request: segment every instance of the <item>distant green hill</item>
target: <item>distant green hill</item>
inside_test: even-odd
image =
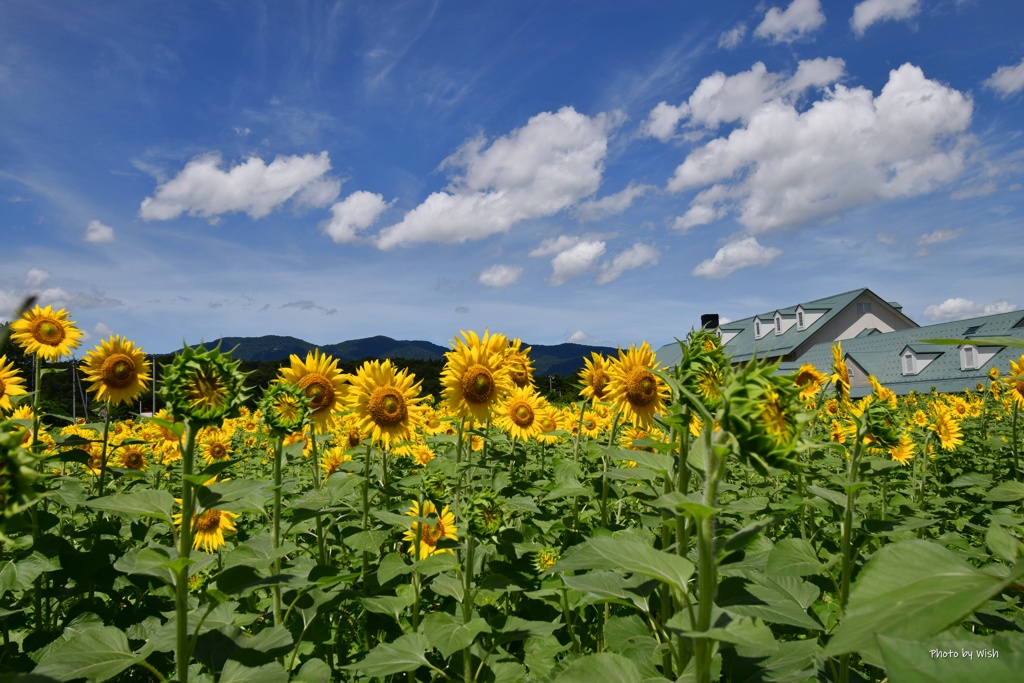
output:
[[[361,361],[369,358],[419,360],[442,360],[449,348],[421,340],[396,340],[383,335],[361,339],[351,340],[319,347],[321,351],[343,362]],[[303,357],[318,346],[290,336],[267,335],[259,337],[227,337],[206,343],[207,348],[221,343],[224,350],[234,349],[233,357],[247,361],[286,361],[292,353]],[[529,355],[534,363],[534,373],[539,376],[552,375],[566,376],[576,374],[584,365],[584,359],[590,357],[591,352],[612,356],[617,355],[617,349],[610,347],[565,343],[556,345],[533,345]]]

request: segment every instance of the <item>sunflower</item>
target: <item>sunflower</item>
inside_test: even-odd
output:
[[[1004,379],[1010,396],[1014,403],[1020,408],[1024,408],[1024,355],[1023,353],[1017,361],[1010,361],[1010,375]]]
[[[195,348],[186,346],[170,363],[163,368],[161,394],[171,413],[178,420],[186,419],[199,426],[219,424],[226,418],[233,417],[248,398],[248,392],[245,386],[246,374],[239,371],[240,361],[232,359],[230,353],[221,352],[219,346],[211,349],[200,345]]]
[[[232,455],[231,436],[221,429],[210,428],[201,436],[201,452],[208,465],[218,461],[227,460]]]
[[[13,366],[13,362],[7,363],[7,356],[0,356],[0,412],[12,411],[13,407],[10,398],[11,396],[22,395],[26,393],[23,380]]]
[[[457,540],[458,529],[455,525],[454,516],[446,505],[439,516],[435,505],[429,501],[423,502],[422,511],[418,501],[412,501],[408,512],[409,516],[427,518],[431,516],[436,516],[436,523],[432,524],[413,521],[410,529],[404,532],[403,538],[411,543],[409,550],[410,554],[417,554],[418,558],[422,560],[436,553],[453,552],[448,548],[438,549],[436,546],[441,539]]]
[[[506,337],[501,334],[490,335],[486,329],[482,340],[474,331],[462,332],[463,340],[456,338],[453,342],[453,350],[446,353],[447,362],[441,377],[444,397],[450,411],[460,417],[470,417],[481,424],[487,420],[491,410],[514,386],[509,367],[504,361],[507,344]]]
[[[541,432],[534,437],[537,441],[544,444],[559,443],[563,437],[553,433],[560,429],[559,421],[560,413],[557,408],[546,404],[542,409],[538,411],[536,420]]]
[[[539,412],[547,402],[535,392],[532,386],[518,386],[497,406],[495,424],[515,439],[523,441],[536,437],[543,430],[537,418]]]
[[[444,419],[444,415],[432,407],[428,407],[425,413],[424,422],[422,429],[423,433],[429,436],[440,434],[445,432],[448,426]]]
[[[225,545],[225,533],[232,533],[236,531],[235,521],[239,515],[230,511],[214,509],[206,509],[193,520],[193,549],[198,551],[201,547],[206,553],[212,553],[221,547]],[[180,514],[177,521],[180,525]]]
[[[82,334],[72,321],[68,320],[68,312],[62,308],[54,312],[51,306],[41,307],[37,305],[31,310],[25,312],[22,317],[11,324],[12,339],[23,347],[26,352],[47,360],[55,360],[70,354],[72,349],[79,347]]]
[[[612,361],[598,353],[591,351],[591,359],[584,358],[585,367],[579,372],[579,378],[583,387],[579,394],[592,402],[598,402],[605,399],[608,383],[610,379],[609,370]]]
[[[323,453],[319,465],[324,471],[324,476],[325,480],[332,474],[338,470],[341,464],[352,460],[352,456],[345,453],[345,449],[341,447],[333,447]]]
[[[619,348],[619,358],[611,369],[607,395],[609,400],[615,404],[616,411],[624,414],[626,419],[633,425],[648,429],[653,426],[653,416],[664,412],[666,400],[671,396],[668,386],[653,373],[660,367],[649,344],[645,340],[639,348],[631,344],[627,352]]]
[[[933,405],[934,421],[931,426],[932,429],[938,437],[940,446],[943,450],[950,451],[963,444],[963,436],[959,425],[952,415],[949,407],[942,403],[937,402]]]
[[[412,458],[419,466],[427,466],[435,457],[434,451],[424,443],[416,444],[412,449]]]
[[[546,547],[541,550],[536,552],[534,556],[533,563],[535,568],[538,573],[542,573],[548,570],[556,564],[560,557],[559,551],[553,547]]]
[[[289,433],[302,429],[310,411],[310,400],[303,389],[295,385],[277,381],[268,386],[264,391],[260,404],[260,415],[270,434],[276,436],[283,436]]]
[[[334,412],[341,410],[348,391],[345,381],[349,377],[337,369],[338,361],[330,356],[323,354],[318,349],[308,353],[304,363],[296,354],[290,355],[290,367],[281,369],[279,373],[281,380],[286,383],[297,385],[304,390],[310,401],[311,418],[318,427],[328,427],[333,421]]]
[[[514,384],[518,387],[524,387],[533,383],[533,363],[528,354],[533,347],[527,347],[523,350],[521,339],[516,338],[511,341],[505,355],[505,364],[509,369],[511,378]]]
[[[888,448],[890,454],[893,460],[898,462],[902,465],[907,465],[914,456],[915,445],[909,436],[903,435],[897,444],[893,445]]]
[[[144,471],[148,469],[150,454],[139,444],[131,444],[122,447],[115,461],[116,465],[125,469],[139,471]]]
[[[844,401],[848,398],[850,389],[850,383],[849,370],[845,362],[841,342],[838,342],[831,347],[833,356],[833,373],[830,378],[836,387],[839,395],[840,401]]]
[[[928,418],[926,414],[923,410],[919,409],[912,414],[911,419],[912,424],[918,427],[923,428],[928,425]]]
[[[97,400],[107,402],[114,405],[132,402],[147,389],[147,385],[150,380],[150,364],[141,348],[136,348],[134,343],[115,334],[106,340],[85,355],[83,369],[87,381],[92,384],[87,389],[96,395]]]
[[[418,404],[424,399],[419,396],[421,383],[415,381],[415,376],[405,370],[397,370],[390,360],[383,361],[366,361],[351,380],[351,386],[346,405],[353,410],[361,432],[386,448],[394,441],[408,439],[423,423],[425,407]]]
[[[701,398],[704,405],[713,411],[721,403],[722,389],[724,378],[724,370],[722,366],[712,363],[701,363],[693,374],[693,380],[697,395]]]
[[[800,399],[805,402],[813,400],[820,390],[823,382],[825,381],[826,377],[823,373],[819,372],[813,364],[802,364],[794,375],[794,384],[800,388]]]
[[[897,396],[893,391],[881,385],[881,383],[872,374],[867,377],[872,387],[875,397],[880,401],[887,403],[890,407],[895,409],[897,406]]]

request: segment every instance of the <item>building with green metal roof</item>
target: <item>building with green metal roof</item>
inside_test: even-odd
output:
[[[858,397],[872,392],[867,376],[872,375],[884,386],[901,395],[916,391],[961,392],[985,381],[993,366],[1005,375],[1009,370],[1009,362],[1021,357],[1022,349],[983,341],[989,338],[1012,338],[1024,340],[1024,310],[921,327],[905,315],[898,303],[886,301],[865,288],[803,303],[723,324],[719,327],[724,349],[735,364],[745,363],[756,357],[780,361],[780,372],[790,372],[805,364],[813,364],[821,373],[832,373],[834,343],[841,342],[843,355],[851,374],[851,396]],[[669,344],[658,350],[658,360],[668,366],[676,364],[682,355],[678,344]],[[931,344],[926,340],[963,339],[961,344]]]

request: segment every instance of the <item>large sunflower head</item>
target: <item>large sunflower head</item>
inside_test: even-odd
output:
[[[87,381],[92,384],[87,389],[96,395],[97,400],[108,402],[114,405],[132,402],[147,389],[147,384],[151,379],[149,362],[140,348],[136,348],[134,343],[115,334],[106,340],[85,355],[83,371]]]
[[[418,404],[424,399],[419,396],[420,385],[412,374],[394,367],[390,361],[366,361],[351,380],[351,388],[347,400],[348,407],[353,410],[361,432],[376,442],[388,447],[392,441],[409,440],[413,432],[421,426],[424,420],[425,407]]]
[[[647,342],[643,342],[641,346],[631,345],[627,351],[619,350],[619,358],[611,370],[607,397],[615,404],[616,411],[624,415],[625,419],[634,425],[646,429],[654,427],[653,416],[665,412],[666,402],[670,397],[670,390],[666,383],[653,373],[661,366],[656,360],[655,353]]]
[[[813,400],[820,390],[823,382],[825,381],[826,377],[823,373],[819,372],[813,364],[802,364],[793,376],[793,381],[794,385],[800,388],[800,399],[806,402]]]
[[[290,367],[280,369],[280,378],[283,382],[299,386],[310,400],[311,418],[320,427],[329,427],[333,422],[334,413],[342,409],[343,403],[349,389],[345,383],[348,376],[338,369],[338,360],[317,350],[308,353],[304,363],[297,355],[290,355]]]
[[[932,406],[934,418],[931,428],[936,435],[942,450],[947,451],[953,451],[964,443],[963,436],[959,423],[953,416],[948,406],[941,402],[935,401]]]
[[[584,398],[593,402],[597,402],[605,400],[610,379],[609,369],[613,362],[597,352],[591,352],[591,358],[584,358],[584,367],[578,374],[582,387],[580,394]]]
[[[240,407],[248,397],[245,381],[246,374],[239,370],[240,361],[232,359],[230,353],[221,352],[219,346],[212,349],[200,345],[196,348],[186,347],[163,369],[162,378],[161,396],[175,419],[187,420],[198,426],[218,424],[226,418],[237,415]]]
[[[6,356],[0,356],[0,413],[13,411],[13,407],[11,401],[11,397],[25,394],[24,380],[15,369],[13,363],[8,363]]]
[[[74,321],[70,321],[68,312],[62,308],[55,312],[51,306],[41,307],[37,305],[11,324],[12,337],[26,352],[47,360],[55,360],[71,354],[71,349],[79,347],[82,334],[75,326]]]
[[[522,348],[522,344],[521,339],[515,338],[510,342],[505,354],[505,363],[508,367],[510,376],[514,384],[518,387],[524,387],[533,383],[533,361],[529,358],[529,353],[532,347]]]
[[[511,392],[497,406],[495,412],[495,424],[515,439],[523,441],[536,437],[544,430],[541,418],[541,414],[547,403],[544,398],[538,395],[531,385],[522,387],[517,387]]]
[[[224,510],[214,509],[207,509],[193,517],[193,550],[197,551],[201,549],[210,554],[226,544],[225,535],[236,532],[235,520],[239,517],[236,513]],[[173,520],[179,529],[182,521],[182,514],[175,514]]]
[[[1020,408],[1024,410],[1024,355],[1023,353],[1017,361],[1010,361],[1010,374],[1004,379],[1009,395],[1014,403]],[[993,373],[998,378],[998,369],[992,368],[997,371]]]
[[[482,340],[474,331],[462,332],[463,338],[453,340],[453,350],[446,354],[447,363],[442,374],[443,395],[451,412],[461,417],[470,417],[479,422],[485,422],[492,408],[514,386],[508,365],[504,362],[507,345],[506,336],[499,334],[491,335],[486,329]]]
[[[272,436],[283,436],[302,429],[310,413],[310,399],[304,390],[296,385],[279,381],[272,383],[265,389],[259,405],[262,420],[268,431]]]

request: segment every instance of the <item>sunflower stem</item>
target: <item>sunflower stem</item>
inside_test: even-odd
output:
[[[697,526],[699,599],[696,631],[704,633],[710,630],[715,596],[717,588],[717,565],[714,549],[714,532],[715,514],[707,514],[701,518]],[[713,421],[709,420],[704,423],[703,435],[705,447],[705,482],[703,498],[703,504],[710,509],[716,508],[718,487],[725,473],[726,467],[726,458],[715,450],[712,439]],[[696,683],[710,683],[711,669],[714,639],[706,637],[697,637],[694,644]]]
[[[97,497],[103,497],[108,457],[110,417],[111,413],[111,403],[107,401],[104,413],[104,423],[103,440],[101,458],[101,464],[97,490]]]
[[[176,596],[177,636],[176,663],[177,683],[188,683],[188,668],[191,657],[189,634],[188,630],[190,553],[192,548],[192,530],[194,509],[193,492],[193,484],[188,478],[193,474],[194,462],[194,455],[197,431],[191,420],[186,420],[185,442],[181,445],[182,474],[181,523],[179,538],[179,560],[182,564],[176,573]]]
[[[272,528],[272,546],[274,553],[273,570],[275,575],[281,575],[281,560],[277,552],[280,545],[282,502],[283,436],[276,435],[273,443],[274,451],[273,466],[274,488],[274,494]],[[274,585],[272,589],[273,601],[273,617],[275,626],[282,626],[282,609],[280,585]]]
[[[463,613],[463,623],[468,624],[472,618],[473,602],[474,540],[474,534],[467,528],[466,559],[464,572]],[[471,646],[467,646],[463,651],[463,665],[464,683],[472,683],[473,678],[471,651]]]
[[[369,493],[370,463],[372,446],[368,440],[365,455],[363,480],[361,488],[362,500],[362,530],[367,533],[369,529]],[[369,552],[364,550],[362,554],[362,582],[365,587],[369,570]]]

